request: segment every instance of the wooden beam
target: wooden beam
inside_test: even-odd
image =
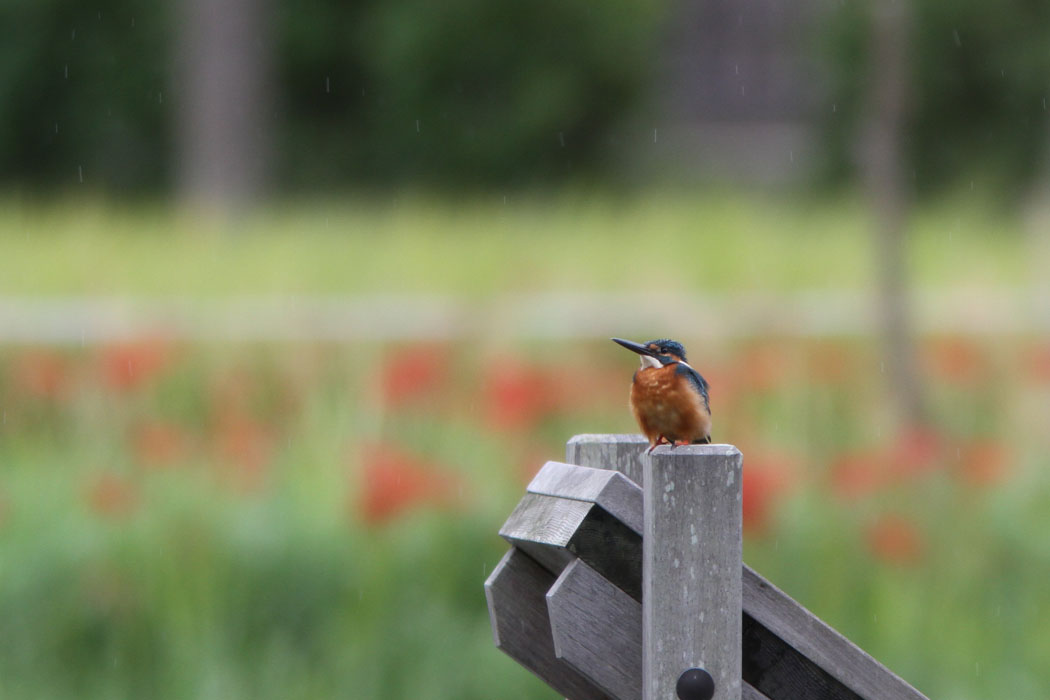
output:
[[[485,592],[495,645],[557,691],[571,700],[608,700],[608,696],[564,661],[556,658],[545,596],[547,591],[555,581],[555,577],[522,552],[512,548],[503,558],[485,582]]]
[[[642,680],[641,638],[642,634],[641,606],[638,602],[619,589],[578,558],[565,569],[546,595],[555,655],[584,675],[611,697],[620,700],[637,700],[641,698]]]
[[[666,700],[676,696],[676,684],[681,674],[691,668],[705,669],[714,680],[714,700],[741,700],[741,567],[742,545],[741,504],[741,453],[731,445],[690,445],[673,449],[657,448],[645,466],[643,574],[642,589],[643,621],[643,700]]]
[[[841,700],[856,698],[903,700],[925,700],[925,696],[746,565],[742,564],[741,572],[742,675],[746,686],[749,682],[773,700],[800,697],[800,688],[822,693],[813,697]],[[604,464],[610,467],[630,467],[638,458],[646,444],[641,436],[607,435],[579,435],[570,440],[567,447],[568,460]],[[625,590],[641,584],[626,582],[620,588]],[[665,452],[669,448],[659,448],[654,454]]]
[[[556,576],[576,557],[582,559],[606,578],[637,600],[641,600],[641,536],[602,508],[591,502],[526,493],[499,532],[508,542],[526,552]]]
[[[642,696],[641,670],[642,664],[642,606],[603,578],[579,559],[568,566],[547,593],[547,602],[553,637],[555,655],[565,661],[609,695],[620,700],[640,700]],[[766,696],[745,682],[742,688],[742,700],[769,700]]]
[[[643,527],[642,514],[643,499],[640,487],[620,473],[606,469],[582,469],[573,465],[550,461],[545,464],[526,489],[530,493],[591,502],[598,505],[640,535]]]
[[[742,575],[743,593],[745,668],[743,676],[772,698],[798,697],[799,688],[821,689],[811,697],[850,700],[861,697],[876,700],[926,700],[925,696],[753,570],[745,566]]]
[[[768,697],[756,689],[745,681],[742,686],[741,699],[744,700],[770,700]]]

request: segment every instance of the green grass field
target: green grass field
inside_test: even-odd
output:
[[[501,338],[379,343],[214,343],[148,338],[94,345],[0,344],[0,696],[7,698],[353,698],[357,700],[551,698],[555,695],[493,648],[481,584],[506,547],[495,534],[534,472],[576,432],[633,432],[625,396],[635,360],[602,337],[546,344]],[[896,428],[886,409],[886,381],[877,347],[864,337],[722,339],[708,327],[682,339],[711,383],[717,440],[737,444],[745,455],[745,556],[750,564],[930,696],[949,699],[1044,698],[1050,683],[1050,586],[1050,436],[1045,429],[1050,386],[1050,338],[1040,335],[923,335],[919,348],[933,416],[931,426]],[[713,291],[730,293],[864,290],[871,276],[867,223],[858,202],[776,201],[726,192],[713,195],[562,196],[450,203],[416,196],[383,203],[297,204],[224,225],[177,216],[165,209],[78,202],[42,205],[8,199],[0,210],[0,296],[33,298],[106,295],[141,297],[327,294],[358,298],[397,293],[483,298],[526,291]],[[941,204],[917,213],[911,260],[918,288],[943,290],[1026,286],[1030,272],[1020,226],[976,204]]]
[[[174,215],[163,207],[123,207],[92,201],[72,201],[56,205],[10,200],[0,203],[0,233],[6,254],[0,258],[0,293],[15,296],[99,294],[205,297],[244,294],[312,294],[439,293],[475,297],[526,290],[697,290],[728,291],[863,288],[871,276],[869,226],[860,201],[762,199],[730,191],[710,193],[607,195],[585,193],[451,202],[417,195],[391,200],[293,203],[252,215],[218,221]],[[1014,284],[1029,273],[1019,222],[969,199],[957,198],[930,207],[915,216],[911,263],[923,285]]]

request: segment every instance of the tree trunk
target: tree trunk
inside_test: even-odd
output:
[[[176,66],[179,108],[177,128],[178,195],[182,201],[196,207],[224,210],[245,206],[260,197],[269,169],[271,133],[271,7],[267,0],[183,0],[176,4],[180,15]]]
[[[874,220],[879,313],[886,359],[884,367],[887,385],[892,395],[899,421],[905,426],[915,426],[925,422],[924,395],[913,334],[906,262],[906,237],[910,206],[910,190],[903,152],[903,135],[909,104],[908,50],[911,25],[910,6],[906,0],[871,0],[870,73],[866,123],[862,140],[862,169]]]
[[[1045,318],[1050,319],[1050,276],[1046,275],[1050,267],[1050,134],[1048,134],[1047,143],[1044,147],[1040,169],[1027,194],[1024,206],[1023,224],[1029,247],[1029,267],[1033,306],[1031,310],[1035,327],[1039,327],[1040,320]],[[1050,128],[1049,121],[1046,128]]]

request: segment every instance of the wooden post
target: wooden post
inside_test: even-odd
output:
[[[702,669],[714,680],[713,696],[702,692],[692,697],[737,700],[741,699],[741,622],[742,596],[741,452],[729,445],[697,445],[656,449],[644,467],[644,520],[642,597],[643,619],[643,700],[674,700],[679,679],[691,669]]]
[[[644,454],[649,442],[644,436],[633,434],[582,434],[571,437],[566,446],[566,462],[576,465],[618,471],[635,483],[642,487]]]
[[[641,435],[578,435],[567,444],[567,460],[587,467],[548,461],[529,485],[526,494],[500,531],[513,547],[485,584],[496,645],[572,700],[793,700],[801,697],[828,700],[926,700],[925,696],[741,562],[741,453],[730,445],[659,447],[652,456],[642,455],[648,443]],[[635,467],[646,489],[623,475]]]

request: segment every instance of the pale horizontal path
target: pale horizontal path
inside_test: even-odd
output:
[[[864,335],[876,330],[873,296],[855,291],[822,290],[772,294],[668,294],[552,293],[502,296],[486,300],[469,300],[457,297],[378,295],[365,297],[257,296],[208,299],[182,298],[131,298],[100,296],[35,298],[0,296],[0,342],[97,343],[146,336],[162,336],[180,339],[251,341],[320,340],[347,342],[393,340],[450,340],[491,335],[514,338],[588,338],[630,333],[632,329],[665,328],[671,336],[690,337],[702,328],[718,328],[718,337]],[[976,289],[925,290],[915,295],[915,326],[922,331],[972,334],[1050,332],[1050,300],[1027,289]]]

